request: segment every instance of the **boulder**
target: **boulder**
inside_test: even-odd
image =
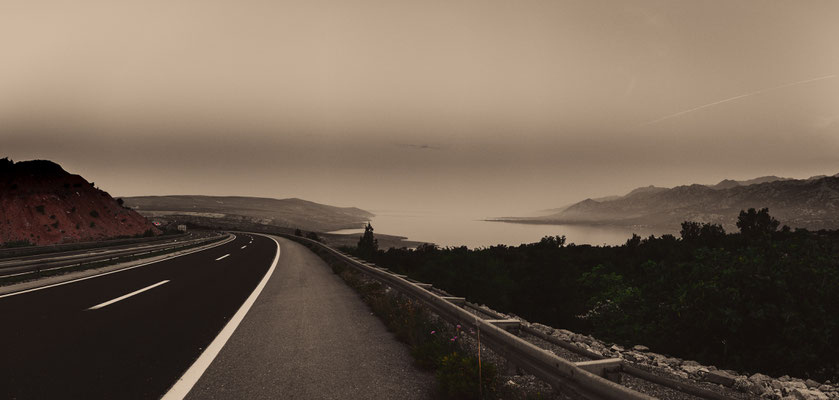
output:
[[[772,378],[766,375],[760,373],[756,373],[749,377],[749,380],[755,383],[762,384],[763,384],[772,380]]]
[[[716,371],[711,371],[704,376],[704,380],[713,383],[719,384],[730,387],[734,386],[736,378],[737,377],[726,372],[721,370]]]
[[[823,393],[821,391],[808,389],[794,388],[791,393],[793,397],[797,400],[829,400],[829,398]]]

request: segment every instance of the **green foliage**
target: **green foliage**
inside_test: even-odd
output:
[[[98,218],[99,216],[99,215],[98,211],[94,210],[91,210],[89,214],[90,214],[91,217]]]
[[[776,230],[779,224],[764,211],[744,212],[746,232],[726,235],[718,224],[684,223],[682,241],[670,235],[642,239],[636,235],[621,246],[602,247],[567,245],[545,238],[541,242],[512,247],[502,245],[482,248],[420,246],[416,250],[400,249],[379,250],[367,259],[389,269],[502,311],[514,313],[532,321],[591,334],[605,340],[629,345],[642,343],[660,352],[730,369],[836,380],[839,371],[839,295],[839,231]]]

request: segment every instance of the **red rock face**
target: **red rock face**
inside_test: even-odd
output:
[[[0,243],[25,240],[37,245],[108,239],[120,236],[132,236],[145,233],[149,230],[156,235],[162,233],[142,216],[132,210],[124,208],[107,193],[96,188],[80,176],[67,173],[58,164],[41,160],[14,163],[4,159],[0,161]]]

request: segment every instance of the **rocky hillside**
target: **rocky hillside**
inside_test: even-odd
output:
[[[326,205],[295,198],[281,199],[231,196],[227,197],[214,196],[178,195],[176,196],[149,196],[124,198],[125,205],[150,218],[175,220],[200,225],[243,229],[251,224],[268,225],[287,228],[299,228],[304,230],[324,232],[348,228],[359,228],[374,215],[366,211],[352,207],[345,208]]]
[[[107,193],[96,188],[82,177],[67,172],[54,162],[43,160],[25,161],[15,163],[5,158],[0,160],[0,244],[20,244],[25,241],[32,244],[41,245],[68,242],[98,240],[116,237],[160,233],[150,222],[136,212],[123,207]]]
[[[736,230],[736,219],[741,209],[768,207],[772,215],[786,225],[811,229],[839,228],[839,174],[830,177],[820,176],[799,180],[774,177],[763,177],[748,181],[725,180],[716,185],[687,185],[668,189],[653,187],[637,189],[624,196],[609,200],[599,200],[587,199],[567,207],[554,214],[533,218],[505,218],[500,220],[508,222],[636,226],[659,227],[669,229],[678,228],[682,221],[688,220],[721,224],[728,230]]]

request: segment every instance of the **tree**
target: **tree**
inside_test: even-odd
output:
[[[681,224],[682,228],[680,232],[683,241],[688,242],[695,242],[707,245],[713,245],[717,244],[724,239],[726,234],[724,229],[720,224],[703,223],[691,221],[685,221]]]
[[[780,223],[779,221],[769,215],[769,208],[764,208],[758,211],[751,207],[748,211],[741,210],[738,219],[737,226],[745,237],[752,238],[765,237],[776,231]]]
[[[302,237],[303,235],[302,231],[298,228],[296,228],[294,233],[296,237],[297,236]]]
[[[681,229],[680,233],[682,240],[687,241],[691,241],[698,240],[700,236],[701,230],[701,225],[699,222],[689,221],[684,221],[681,225],[682,229]]]
[[[369,222],[368,223],[364,232],[357,245],[358,250],[360,257],[370,257],[378,250],[378,246],[377,239],[375,239],[373,232],[373,228]]]
[[[311,240],[322,242],[321,238],[314,232],[308,232],[305,237]]]

